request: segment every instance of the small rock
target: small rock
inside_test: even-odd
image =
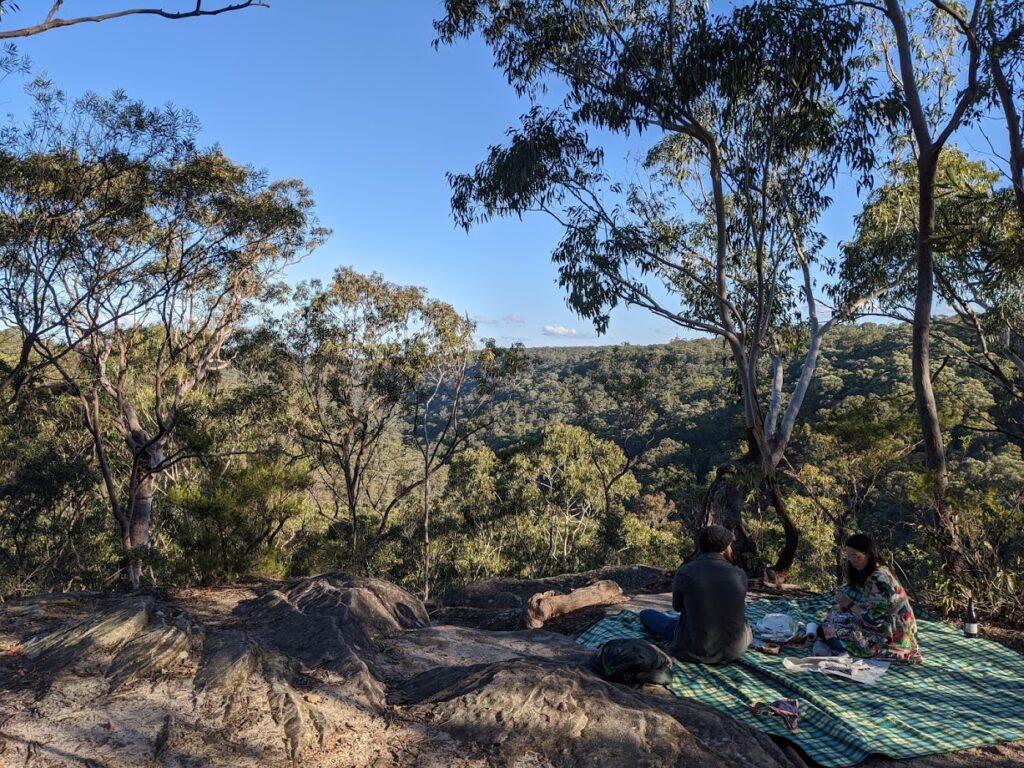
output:
[[[314,693],[309,693],[305,694],[303,698],[308,702],[312,704],[320,703],[321,697]]]

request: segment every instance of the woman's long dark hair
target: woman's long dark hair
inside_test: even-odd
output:
[[[868,555],[868,561],[863,569],[856,569],[848,560],[845,567],[847,584],[859,589],[863,586],[867,579],[878,567],[884,563],[877,545],[870,537],[861,533],[850,536],[847,540],[845,546]]]

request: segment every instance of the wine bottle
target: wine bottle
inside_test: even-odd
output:
[[[976,637],[978,634],[978,621],[973,602],[973,596],[969,596],[967,608],[964,621],[964,635],[967,637]]]

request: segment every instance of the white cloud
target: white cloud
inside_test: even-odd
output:
[[[555,326],[549,325],[545,325],[542,330],[544,334],[548,336],[565,337],[575,337],[579,334],[576,329],[559,325]]]
[[[514,314],[502,316],[500,319],[487,315],[474,315],[471,319],[479,325],[494,325],[498,326],[515,325],[522,325],[525,321],[521,315]]]

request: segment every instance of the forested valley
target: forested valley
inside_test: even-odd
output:
[[[540,577],[626,563],[645,563],[671,569],[693,551],[692,535],[704,519],[719,467],[755,548],[747,568],[762,575],[785,539],[756,469],[729,464],[743,452],[743,427],[727,352],[717,341],[694,339],[653,346],[449,349],[441,360],[424,337],[403,339],[401,355],[372,323],[416,308],[401,301],[418,292],[343,271],[336,278],[368,290],[335,300],[334,310],[362,325],[320,326],[316,349],[290,347],[281,323],[240,329],[226,342],[230,362],[185,399],[153,499],[152,532],[145,545],[127,551],[121,546],[93,436],[84,424],[80,401],[62,385],[24,392],[3,420],[2,546],[4,594],[111,587],[120,584],[131,557],[140,559],[143,583],[166,585],[211,584],[339,570],[381,576],[419,592],[492,576]],[[839,327],[828,338],[798,426],[784,488],[788,510],[802,535],[789,581],[824,590],[834,586],[842,540],[861,529],[877,537],[920,599],[953,608],[969,590],[991,615],[1021,616],[1019,580],[1024,562],[1024,468],[1020,431],[1024,406],[974,372],[956,351],[966,334],[953,323],[937,380],[956,481],[951,491],[969,566],[958,582],[945,577],[928,514],[927,483],[909,380],[911,343],[905,326],[868,324]],[[157,327],[136,329],[147,340],[124,375],[141,407],[155,407],[152,380],[158,362]],[[117,414],[104,411],[106,460],[115,483],[130,477],[132,456],[117,429]],[[381,364],[372,377],[339,378],[323,361],[354,355]],[[325,290],[300,294],[307,304],[290,319],[299,324]],[[429,526],[429,564],[425,570],[425,518]],[[116,402],[99,397],[100,408],[116,410]]]

